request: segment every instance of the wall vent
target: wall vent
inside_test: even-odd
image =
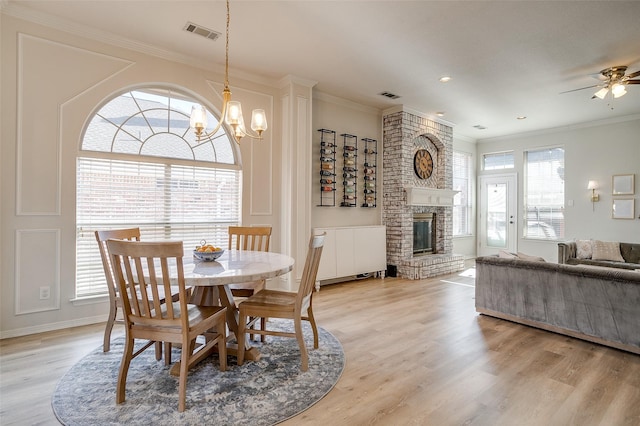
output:
[[[392,99],[396,99],[400,98],[400,96],[386,91],[379,93],[379,95]]]
[[[221,34],[221,33],[211,30],[199,25],[189,22],[188,21],[184,28],[184,30],[201,36],[216,41]]]

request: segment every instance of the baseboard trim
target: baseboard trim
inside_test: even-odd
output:
[[[44,324],[36,326],[21,328],[13,330],[0,331],[0,340],[10,338],[18,337],[63,329],[106,322],[106,315],[101,315],[99,316],[82,318],[66,321]]]

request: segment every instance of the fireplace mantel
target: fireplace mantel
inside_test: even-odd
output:
[[[405,188],[407,195],[407,204],[413,206],[453,206],[453,198],[459,191],[447,189],[440,189],[416,187]]]

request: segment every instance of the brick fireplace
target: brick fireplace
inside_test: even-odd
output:
[[[464,256],[453,254],[452,236],[453,232],[452,216],[454,192],[452,188],[453,181],[452,170],[453,134],[451,127],[424,117],[417,113],[402,108],[397,110],[387,110],[383,116],[383,222],[387,230],[387,261],[390,274],[395,270],[397,276],[410,279],[420,279],[455,272],[464,269]],[[432,251],[414,254],[414,216],[425,216],[422,214],[434,214],[433,226],[435,230],[435,237]],[[414,171],[414,155],[418,149],[426,149],[430,153],[433,160],[433,173],[426,179],[420,179]]]

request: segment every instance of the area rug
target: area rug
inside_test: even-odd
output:
[[[53,410],[59,421],[66,425],[115,425],[119,424],[204,425],[269,425],[276,424],[298,414],[313,405],[330,391],[341,376],[345,361],[342,345],[332,334],[319,327],[319,349],[313,349],[313,336],[309,323],[303,322],[305,339],[309,354],[309,368],[307,372],[300,372],[300,354],[296,339],[273,336],[267,336],[266,343],[252,342],[261,351],[261,358],[258,362],[247,361],[241,366],[237,366],[235,357],[229,355],[227,371],[220,373],[217,355],[209,357],[190,370],[187,382],[186,411],[178,413],[178,378],[170,375],[163,361],[157,361],[152,347],[132,361],[127,378],[125,403],[115,404],[115,393],[118,371],[124,345],[124,338],[114,339],[111,344],[111,352],[104,353],[101,346],[74,365],[59,382],[52,398]],[[270,328],[292,329],[292,322],[270,319]],[[179,360],[179,350],[174,349],[173,360]]]

